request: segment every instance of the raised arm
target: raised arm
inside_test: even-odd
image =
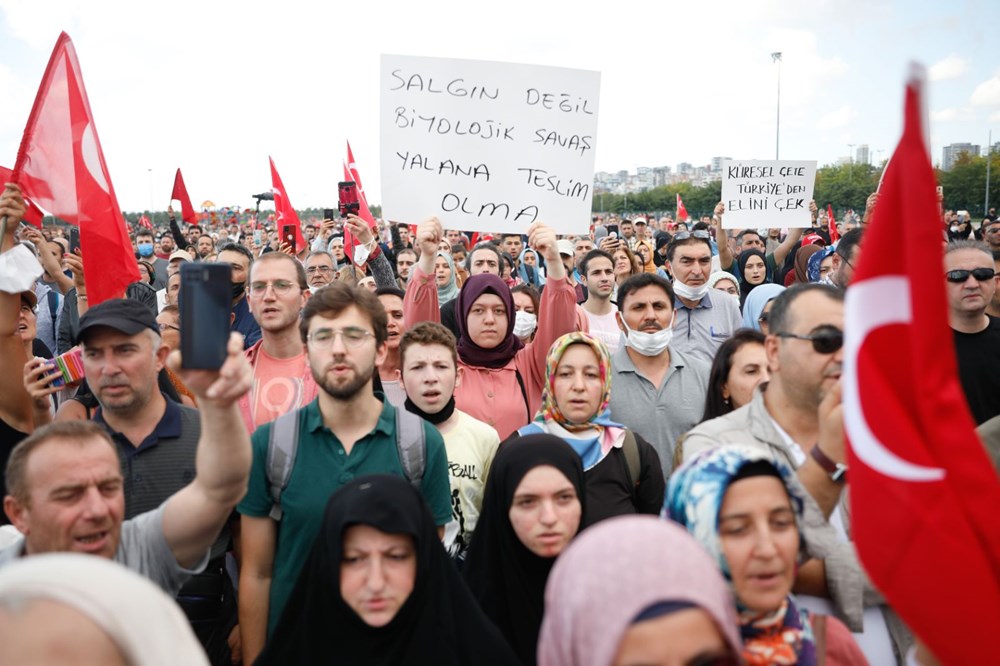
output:
[[[196,566],[214,542],[233,509],[246,492],[252,457],[250,439],[237,404],[240,397],[248,391],[252,382],[252,370],[243,353],[243,338],[234,332],[229,338],[227,359],[219,371],[180,370],[180,352],[175,350],[169,360],[170,367],[197,397],[201,423],[201,432],[196,455],[196,475],[193,481],[167,500],[163,521],[163,528],[166,539],[178,563],[185,568]]]
[[[533,341],[521,353],[530,353],[532,368],[531,373],[533,380],[544,381],[546,358],[550,347],[559,337],[576,329],[576,291],[566,278],[566,272],[558,252],[556,235],[552,229],[540,222],[536,222],[528,229],[529,245],[544,258],[549,268],[548,278],[540,300],[537,332]]]
[[[716,230],[716,241],[720,265],[721,270],[727,270],[731,269],[734,262],[734,257],[728,243],[728,235],[722,224],[723,216],[725,212],[725,205],[722,201],[715,205],[712,223]]]
[[[804,230],[801,228],[794,228],[790,230],[783,242],[772,252],[776,265],[780,268],[791,251],[801,240]]]
[[[358,216],[350,214],[345,222],[345,226],[359,243],[363,244],[369,251],[368,266],[378,288],[391,288],[396,287],[395,278],[391,265],[379,246],[371,228]]]
[[[404,327],[407,329],[422,321],[440,322],[441,317],[434,272],[434,261],[439,243],[443,235],[442,225],[437,218],[428,218],[417,227],[416,243],[420,250],[420,257],[416,265],[411,269],[413,273],[406,290],[404,301]],[[398,235],[393,226],[394,234]]]
[[[168,215],[170,232],[178,249],[183,249],[187,247],[188,243],[177,222],[172,206],[168,206]]]
[[[5,379],[0,385],[0,416],[11,426],[22,431],[30,432],[32,428],[32,410],[31,399],[22,382],[16,381],[22,374],[26,359],[25,347],[19,332],[19,324],[21,301],[19,294],[20,288],[9,283],[8,276],[3,276],[6,284],[0,283],[0,376]],[[6,218],[6,225],[0,244],[0,262],[6,271],[18,272],[12,263],[17,255],[19,264],[21,260],[31,262],[31,253],[27,248],[18,244],[15,239],[15,232],[26,208],[19,188],[13,184],[7,184],[0,198],[0,218]],[[37,274],[41,274],[41,267],[36,260]],[[13,274],[10,279],[17,278]]]

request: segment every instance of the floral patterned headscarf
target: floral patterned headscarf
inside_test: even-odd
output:
[[[591,467],[606,455],[612,447],[620,446],[625,432],[624,426],[612,420],[609,409],[611,386],[611,361],[609,352],[603,342],[587,333],[577,331],[563,335],[552,344],[546,359],[546,378],[542,396],[542,405],[532,422],[548,432],[550,424],[555,424],[569,432],[582,432],[590,430],[597,430],[600,443],[600,451],[586,456]],[[556,370],[562,357],[568,348],[579,343],[592,349],[597,358],[602,386],[602,394],[598,408],[588,421],[581,423],[572,423],[563,415],[556,401],[554,386],[556,378]]]
[[[800,560],[805,548],[802,532],[805,497],[792,469],[782,462],[773,460],[764,452],[746,446],[728,445],[705,451],[674,471],[670,478],[664,504],[663,514],[686,528],[713,556],[726,579],[731,581],[731,573],[723,552],[718,530],[719,513],[727,489],[744,466],[762,460],[773,466],[788,492],[800,535]],[[744,643],[743,659],[749,665],[778,664],[815,665],[816,657],[810,614],[806,609],[798,607],[793,596],[789,595],[779,608],[763,612],[746,609],[737,598],[737,608],[740,614],[741,635]]]

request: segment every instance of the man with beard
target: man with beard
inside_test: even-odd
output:
[[[301,341],[305,343],[311,372],[320,389],[316,400],[293,413],[299,441],[286,487],[280,492],[280,505],[275,502],[268,461],[274,423],[262,425],[252,436],[253,460],[248,491],[240,506],[243,556],[240,583],[239,606],[244,663],[253,663],[277,623],[320,528],[323,512],[330,495],[351,479],[370,474],[406,475],[399,453],[397,409],[372,390],[373,374],[386,357],[388,332],[385,309],[373,292],[341,282],[336,282],[319,290],[306,302],[300,326]],[[432,425],[422,420],[424,471],[418,482],[442,535],[444,525],[452,519],[448,467],[442,437]]]

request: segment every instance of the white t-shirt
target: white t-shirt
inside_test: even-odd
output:
[[[590,327],[590,333],[602,341],[606,346],[610,354],[614,354],[619,348],[621,344],[622,333],[617,322],[615,310],[606,315],[600,315],[592,314],[584,308],[583,309],[587,316]]]
[[[485,482],[500,442],[497,430],[457,409],[455,413],[459,418],[455,426],[447,433],[442,433],[447,454],[451,493],[453,521],[446,526],[444,544],[450,555],[455,555],[467,548],[481,511]]]

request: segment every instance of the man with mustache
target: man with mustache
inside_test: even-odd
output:
[[[618,287],[617,318],[619,328],[624,334],[622,345],[612,356],[612,385],[610,406],[613,418],[650,443],[658,453],[665,479],[670,474],[675,443],[680,435],[698,423],[702,417],[710,370],[709,363],[687,352],[682,352],[671,344],[676,314],[674,290],[669,282],[653,273],[642,273],[629,278]]]
[[[331,494],[344,484],[360,476],[379,474],[406,475],[399,451],[397,409],[380,393],[373,392],[373,375],[387,355],[388,326],[385,308],[373,292],[339,281],[317,290],[305,303],[299,328],[311,373],[319,389],[317,399],[294,412],[298,443],[286,484],[276,502],[269,465],[272,430],[284,423],[281,419],[258,428],[252,436],[253,462],[247,494],[239,505],[242,531],[242,562],[239,596],[240,623],[244,663],[254,662],[275,627],[321,527],[323,511]],[[440,533],[452,517],[448,467],[442,436],[430,423],[406,413],[406,421],[423,428],[423,475],[416,482],[433,514]]]

